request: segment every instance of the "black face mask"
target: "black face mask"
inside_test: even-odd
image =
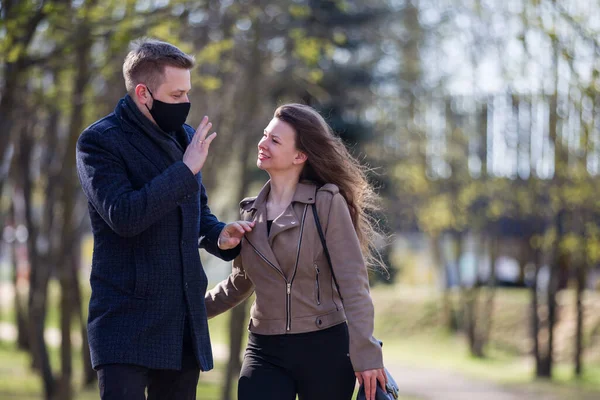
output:
[[[173,132],[182,127],[186,120],[191,106],[191,102],[179,103],[166,103],[154,98],[152,92],[147,88],[153,100],[153,105],[152,109],[146,107],[159,127],[165,132]]]

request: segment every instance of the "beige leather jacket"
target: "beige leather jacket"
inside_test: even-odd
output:
[[[256,300],[252,307],[249,328],[251,332],[266,335],[302,333],[324,329],[346,321],[349,328],[350,356],[355,372],[383,367],[381,347],[373,337],[374,309],[370,295],[367,271],[346,202],[335,185],[328,184],[317,190],[315,185],[302,183],[298,185],[290,206],[272,222],[271,233],[267,234],[266,199],[271,187],[268,181],[257,197],[245,199],[241,202],[241,216],[243,220],[252,220],[256,222],[254,229],[243,238],[241,253],[233,262],[232,274],[206,294],[206,306],[209,319],[237,305],[256,291]],[[341,294],[337,290],[318,235],[311,206],[315,201]]]

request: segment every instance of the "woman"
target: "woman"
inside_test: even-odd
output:
[[[238,385],[238,400],[294,400],[298,394],[300,400],[351,399],[356,379],[365,385],[367,399],[373,400],[377,383],[383,388],[386,382],[380,345],[373,337],[374,310],[370,296],[367,270],[363,253],[368,256],[374,229],[365,211],[373,205],[374,194],[359,164],[352,157],[321,116],[313,108],[298,104],[288,104],[277,108],[258,145],[257,166],[268,172],[270,179],[256,197],[244,199],[241,203],[242,219],[256,222],[254,229],[243,238],[241,254],[234,260],[231,276],[206,294],[206,305],[209,318],[228,310],[255,292],[256,296],[249,323],[250,334]],[[313,212],[316,208],[332,263],[330,267],[321,242]]]

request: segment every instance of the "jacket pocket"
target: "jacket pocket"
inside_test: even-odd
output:
[[[317,305],[321,305],[321,301],[320,284],[320,271],[317,264],[314,264],[315,272],[315,285],[316,299]]]

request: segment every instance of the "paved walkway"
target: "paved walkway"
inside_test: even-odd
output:
[[[555,397],[522,390],[510,390],[492,383],[472,379],[460,374],[449,371],[425,368],[421,368],[400,364],[388,365],[390,372],[396,380],[402,394],[410,398],[426,400],[469,400],[474,399],[497,400],[521,400],[525,399],[554,400]]]

